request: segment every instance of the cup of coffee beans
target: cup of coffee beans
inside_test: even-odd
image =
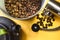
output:
[[[5,7],[9,15],[15,18],[22,19],[28,19],[33,17],[37,15],[39,10],[40,10],[42,5],[40,4],[42,4],[42,0],[5,0]]]

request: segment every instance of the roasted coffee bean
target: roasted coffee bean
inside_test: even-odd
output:
[[[44,16],[44,13],[41,13],[42,16]]]
[[[49,22],[51,22],[51,20],[47,20],[47,24]]]
[[[43,19],[44,22],[46,19],[46,15]]]
[[[39,13],[37,16],[37,19],[39,19]]]
[[[48,24],[48,26],[51,26],[51,24]]]
[[[53,26],[53,24],[48,24],[48,26]]]
[[[43,18],[39,18],[40,21],[43,21]]]
[[[54,17],[52,20],[55,21]]]
[[[42,20],[45,21],[45,19]]]
[[[43,27],[45,30],[48,26],[46,23],[44,27],[43,25]]]
[[[53,26],[53,24],[54,23],[50,22],[50,26]]]
[[[49,22],[48,26],[53,26],[53,23],[51,22]]]
[[[15,12],[17,12],[17,13],[20,17],[21,18],[25,18],[33,15],[37,13],[39,10],[41,6],[41,1],[39,0],[5,0],[5,6],[9,14],[13,16],[14,17],[18,18],[18,17]],[[15,15],[16,15],[16,16],[15,17]]]
[[[40,26],[44,26],[43,22],[41,20],[40,22]]]
[[[50,22],[51,22],[51,18],[49,16],[47,19],[47,23]]]
[[[37,24],[40,24],[40,22],[37,22]]]
[[[43,27],[43,29],[47,29],[47,27]]]

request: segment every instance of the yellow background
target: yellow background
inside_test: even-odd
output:
[[[38,21],[35,16],[34,18],[27,20],[25,20],[21,21],[23,20],[19,20],[12,18],[11,18],[4,14],[5,13],[0,10],[0,16],[4,16],[11,19],[17,23],[17,24],[21,25],[21,29],[23,29],[21,31],[20,40],[60,40],[60,31],[41,31],[41,30],[37,32],[33,32],[31,28],[32,24],[36,23]],[[55,21],[53,23],[53,27],[55,27],[60,26],[60,18],[56,16],[55,19]],[[60,2],[60,0],[56,0],[59,2]]]

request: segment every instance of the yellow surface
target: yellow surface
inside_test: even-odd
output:
[[[4,16],[11,19],[17,23],[17,24],[21,25],[21,30],[22,28],[21,35],[20,34],[21,38],[20,36],[21,40],[60,40],[60,31],[43,31],[33,32],[31,29],[32,24],[36,23],[38,21],[35,16],[34,18],[27,20],[22,20],[24,21],[20,20],[19,20],[9,17],[6,15],[0,10],[0,15],[3,16]],[[56,17],[55,16],[55,21],[53,23],[53,27],[55,27],[60,26],[60,18]],[[59,1],[60,0],[58,0],[58,1]]]
[[[60,2],[60,0],[55,0],[59,2]]]

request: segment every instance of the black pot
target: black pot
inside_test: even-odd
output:
[[[3,29],[7,32],[4,34],[0,35],[0,40],[19,40],[20,28],[20,26],[15,23],[11,20],[7,18],[4,17],[0,17],[0,29]]]

